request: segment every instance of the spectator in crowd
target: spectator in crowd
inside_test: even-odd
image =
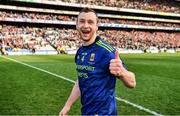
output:
[[[0,39],[0,51],[1,55],[8,55],[5,49],[4,43],[2,39]]]

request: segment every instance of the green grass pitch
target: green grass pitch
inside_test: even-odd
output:
[[[67,81],[43,72],[26,66],[9,60],[2,57],[0,57],[0,115],[58,115],[59,111],[63,106],[67,99],[70,93],[73,86],[73,83]],[[121,57],[124,61],[129,70],[133,71],[136,74],[137,86],[135,89],[129,89],[123,86],[121,82],[117,80],[116,87],[116,92],[117,96],[127,100],[131,102],[142,106],[158,113],[165,115],[180,115],[180,53],[172,54],[162,53],[160,54],[122,54]],[[77,80],[74,59],[74,55],[34,55],[32,56],[5,56],[23,62],[59,75],[63,76],[72,80]],[[117,101],[118,113],[120,115],[150,115],[150,114],[123,102]],[[81,107],[79,99],[73,106],[69,114],[80,114]]]

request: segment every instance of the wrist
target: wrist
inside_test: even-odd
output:
[[[118,78],[122,78],[127,77],[125,76],[129,73],[128,72],[124,67],[120,73],[119,75],[118,73]]]

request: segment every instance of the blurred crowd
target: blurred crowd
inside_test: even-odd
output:
[[[20,26],[22,27],[15,26],[11,26],[1,25],[0,28],[0,35],[1,45],[2,43],[5,47],[7,51],[17,51],[20,49],[27,49],[31,50],[34,49],[38,49],[41,47],[43,47],[49,45],[53,46],[55,49],[59,49],[59,47],[66,46],[70,48],[73,47],[77,47],[79,44],[77,33],[75,30],[69,29],[50,28],[46,27],[42,28],[32,27],[26,27]]]
[[[81,42],[79,39],[77,31],[73,29],[62,28],[48,27],[38,28],[40,27],[17,26],[4,25],[0,25],[0,48],[4,48],[8,51],[17,51],[20,49],[26,49],[33,50],[38,49],[42,47],[50,45],[58,51],[60,51],[65,48],[76,49],[81,46]],[[131,30],[132,31],[118,30],[109,30],[99,30],[98,33],[101,36],[113,46],[120,48],[126,49],[141,50],[145,51],[151,47],[155,47],[159,49],[163,49],[180,48],[180,33],[172,32],[145,31]],[[28,19],[32,20],[55,21],[75,21],[77,16],[63,15],[58,14],[36,13],[25,12],[9,11],[0,11],[0,16],[1,20],[9,18],[18,19],[23,19],[23,21],[28,21]],[[151,7],[151,0],[129,0],[127,5],[127,0],[87,0],[75,1],[68,0],[64,0],[64,2],[73,2],[93,4],[100,5],[115,6],[124,5],[120,7],[137,8],[141,8],[137,5],[142,5],[143,2],[147,2],[147,6]],[[99,21],[100,23],[119,24],[141,25],[146,26],[154,26],[158,27],[162,26],[167,27],[175,27],[180,28],[180,24],[174,23],[169,23],[145,21],[132,20],[107,18],[100,18]],[[161,0],[157,0],[157,4],[160,1],[162,2],[161,7],[165,4]],[[166,2],[169,0],[165,0]]]
[[[25,12],[24,14],[24,12],[20,13],[16,12],[6,12],[0,11],[0,17],[5,18],[12,18],[19,19],[23,19],[27,20],[25,19],[41,20],[45,20],[62,21],[74,21],[76,20],[76,16],[63,15],[49,14],[30,13]],[[180,27],[180,24],[176,24],[164,22],[165,23],[161,22],[152,22],[132,20],[118,19],[103,18],[99,18],[99,22],[102,23],[124,24],[136,25],[151,26],[158,26],[175,27]]]
[[[114,46],[116,46],[119,48],[131,49],[136,50],[141,50],[145,51],[151,47],[155,47],[159,49],[169,49],[180,48],[180,41],[179,36],[180,38],[180,33],[171,33],[163,32],[151,31],[153,32],[147,31],[137,31],[133,30],[131,31],[113,30],[103,30],[105,31],[101,31],[98,33],[102,36],[104,36],[108,42]]]
[[[21,27],[5,25],[0,25],[0,41],[1,47],[3,45],[6,49],[8,51],[15,51],[19,49],[38,49],[38,47],[49,45],[53,46],[57,50],[61,49],[63,47],[68,48],[72,48],[77,49],[80,45],[81,47],[81,41],[78,36],[78,32],[74,29],[57,28],[43,27],[45,28],[29,27]],[[154,32],[138,31],[134,30],[130,31],[120,30],[100,30],[99,29],[98,34],[102,37],[109,43],[113,46],[116,47],[126,49],[141,50],[145,51],[149,48],[153,46],[159,49],[173,49],[180,48],[180,33],[166,32]]]
[[[101,6],[106,6],[122,8],[140,9],[143,10],[160,11],[167,12],[180,13],[180,3],[179,3],[180,1],[176,0],[48,0],[51,1],[57,1],[68,2],[72,2],[76,3],[85,4]]]

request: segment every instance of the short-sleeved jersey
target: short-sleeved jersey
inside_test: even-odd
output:
[[[97,115],[95,114],[102,115],[117,115],[116,107],[115,92],[115,86],[116,80],[115,76],[110,73],[109,68],[110,60],[115,58],[115,49],[107,43],[104,41],[98,36],[97,35],[95,42],[92,44],[88,46],[83,46],[79,48],[76,54],[75,60],[76,64],[77,67],[76,67],[81,95],[81,99],[82,109],[81,108],[82,115]]]

